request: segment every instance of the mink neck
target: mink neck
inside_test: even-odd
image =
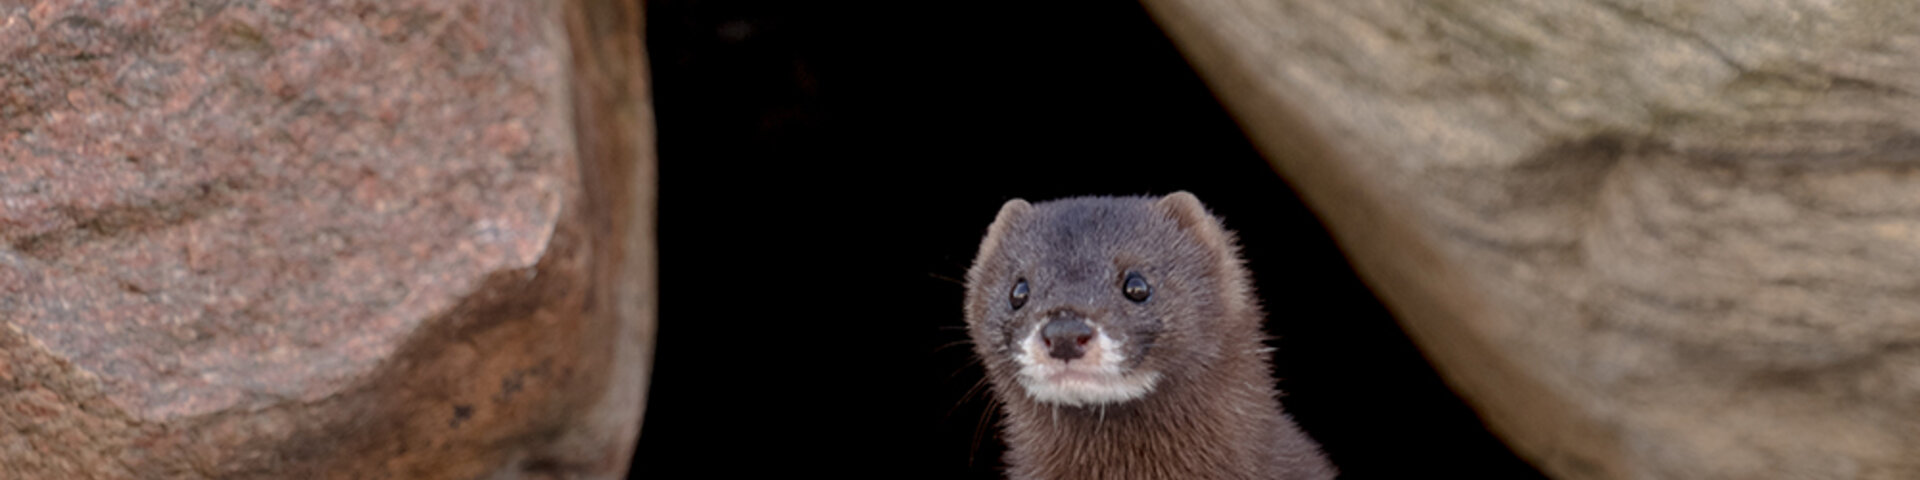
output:
[[[1165,379],[1153,392],[1133,401],[1097,406],[1072,406],[1041,403],[1016,392],[1021,398],[1009,399],[1009,422],[1028,426],[1007,431],[1014,449],[1009,458],[1017,478],[1032,476],[1042,478],[1110,478],[1150,471],[1173,475],[1215,472],[1223,465],[1262,465],[1266,460],[1260,457],[1282,439],[1272,434],[1285,428],[1267,370],[1250,361],[1238,361],[1186,379]]]

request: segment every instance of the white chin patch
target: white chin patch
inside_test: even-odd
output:
[[[1097,328],[1095,338],[1089,342],[1083,356],[1070,362],[1051,357],[1040,335],[1041,327],[1037,325],[1022,341],[1014,359],[1021,365],[1017,379],[1028,395],[1039,402],[1077,406],[1092,406],[1119,403],[1140,398],[1152,390],[1160,377],[1158,371],[1132,374],[1124,372],[1120,365],[1127,360],[1119,347],[1119,343]]]

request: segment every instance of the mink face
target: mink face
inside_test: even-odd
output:
[[[1223,352],[1223,335],[1257,335],[1257,325],[1224,325],[1249,314],[1234,311],[1235,301],[1246,296],[1224,266],[1233,265],[1231,244],[1211,218],[1191,218],[1205,212],[1181,208],[1157,198],[1077,198],[1031,205],[1017,199],[1004,206],[969,274],[968,319],[971,336],[996,388],[1017,389],[1035,401],[1054,405],[1091,406],[1125,403],[1149,396],[1164,383],[1194,377],[1218,361]]]
[[[1075,198],[1035,204],[1016,199],[1006,203],[990,228],[968,275],[967,318],[970,333],[1004,413],[1009,477],[1017,479],[1157,479],[1235,478],[1332,479],[1337,473],[1315,444],[1280,410],[1260,327],[1261,315],[1231,236],[1191,193],[1178,192],[1161,198]]]

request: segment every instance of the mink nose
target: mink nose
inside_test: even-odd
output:
[[[1042,329],[1042,337],[1049,351],[1049,356],[1066,361],[1078,359],[1084,356],[1087,342],[1091,340],[1095,330],[1084,320],[1077,318],[1056,318],[1048,322]]]

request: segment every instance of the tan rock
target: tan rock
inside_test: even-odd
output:
[[[1915,478],[1920,476],[1920,289],[1920,68],[1920,11],[1902,2],[1645,1],[1561,2],[1526,0],[1413,2],[1150,0],[1145,2],[1258,144],[1330,225],[1337,238],[1442,373],[1521,454],[1559,478]]]
[[[420,1],[133,3],[54,1],[0,7],[0,207],[0,478],[617,478],[625,473],[643,401],[653,322],[652,163],[637,2]]]

